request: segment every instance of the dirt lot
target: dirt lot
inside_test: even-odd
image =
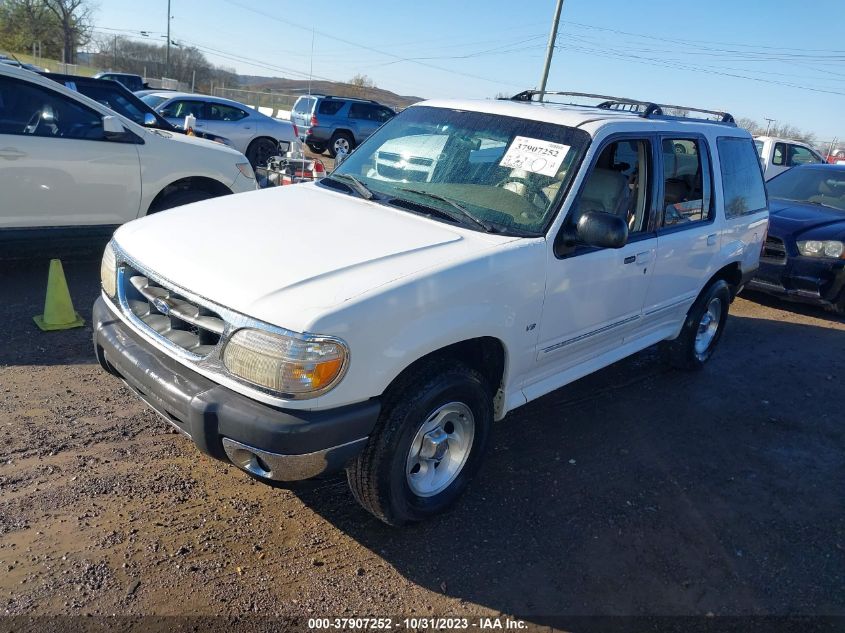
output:
[[[384,526],[356,506],[341,476],[293,492],[260,485],[236,469],[202,455],[93,362],[89,310],[98,290],[98,261],[78,259],[64,262],[76,306],[89,323],[84,329],[46,334],[36,329],[30,318],[41,311],[47,268],[46,260],[0,264],[0,430],[0,614],[266,614],[290,616],[516,614],[533,623],[548,615],[719,615],[774,614],[845,615],[845,414],[845,322],[818,311],[753,297],[736,301],[720,350],[702,374],[667,371],[651,349],[520,409],[495,427],[492,451],[468,495],[449,515],[403,531]]]

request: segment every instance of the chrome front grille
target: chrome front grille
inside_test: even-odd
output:
[[[187,353],[199,357],[208,356],[219,343],[225,329],[225,321],[215,312],[190,300],[154,281],[144,274],[128,266],[124,266],[120,278],[121,287],[120,291],[124,306],[138,319],[143,326]]]
[[[772,236],[767,236],[761,256],[761,259],[774,263],[783,263],[787,260],[785,245],[782,239]]]

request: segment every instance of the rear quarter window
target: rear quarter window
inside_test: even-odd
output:
[[[738,137],[718,137],[717,144],[719,155],[726,218],[734,218],[759,212],[768,208],[764,182],[755,146],[751,140]]]

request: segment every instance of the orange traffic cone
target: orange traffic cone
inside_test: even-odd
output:
[[[50,264],[44,310],[44,314],[33,317],[37,326],[44,331],[61,330],[84,326],[84,321],[74,309],[60,259],[52,259]]]

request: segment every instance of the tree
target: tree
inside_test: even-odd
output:
[[[90,39],[92,7],[86,0],[42,0],[43,4],[55,17],[59,22],[63,46],[63,61],[67,63],[76,63],[76,48],[87,43]]]
[[[49,11],[42,0],[0,0],[0,49],[19,52],[30,51],[36,45],[41,51],[41,56],[57,58],[61,56],[61,43],[62,37],[59,24],[54,15]]]

